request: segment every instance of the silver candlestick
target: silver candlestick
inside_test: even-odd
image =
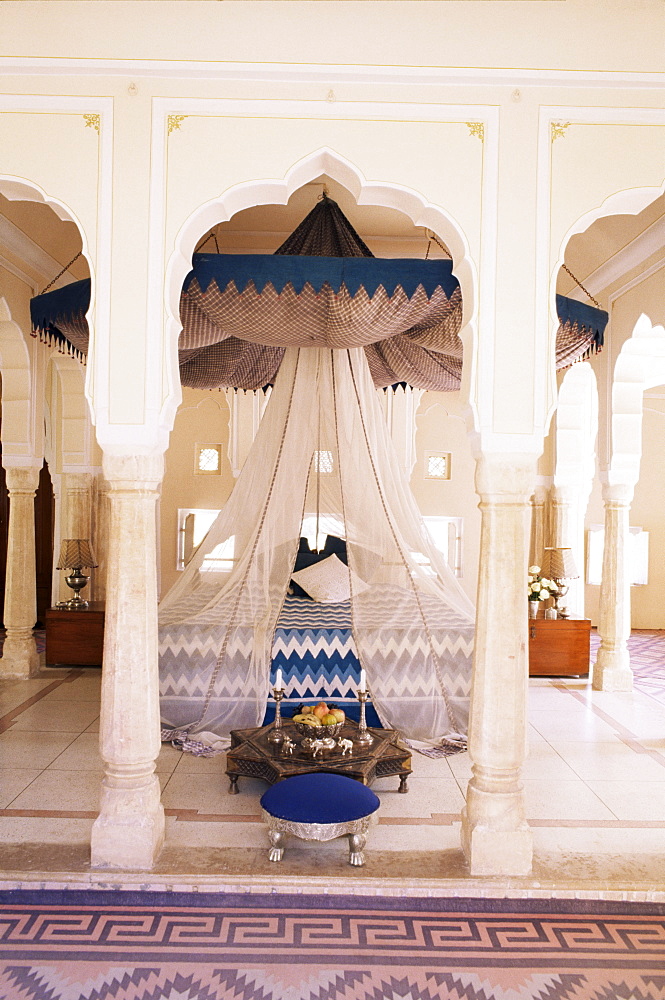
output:
[[[281,704],[284,694],[284,690],[275,688],[273,691],[273,697],[275,701],[275,717],[273,727],[267,737],[268,742],[277,746],[282,744],[285,738],[285,735],[282,729],[281,710]]]
[[[365,704],[367,700],[369,692],[366,690],[358,690],[357,694],[360,705],[359,730],[355,743],[363,747],[368,747],[374,742],[374,738],[367,729],[365,710]]]

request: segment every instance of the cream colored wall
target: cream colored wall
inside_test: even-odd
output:
[[[463,575],[459,580],[471,599],[475,604],[477,585],[480,530],[480,514],[474,482],[475,464],[466,429],[460,392],[443,393],[426,392],[421,401],[416,417],[417,432],[416,439],[417,458],[410,481],[414,496],[423,515],[443,515],[463,518],[463,552],[462,557]],[[425,454],[430,451],[442,451],[451,453],[451,479],[443,481],[425,479]]]
[[[227,452],[229,432],[229,409],[223,392],[183,388],[183,401],[178,411],[166,458],[166,466],[160,503],[160,597],[166,592],[179,576],[176,566],[177,542],[177,513],[179,508],[221,509],[230,495],[234,482]],[[195,448],[197,443],[221,443],[223,461],[220,475],[196,475],[195,470]]]

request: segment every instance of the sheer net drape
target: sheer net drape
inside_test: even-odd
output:
[[[467,699],[456,694],[455,672],[468,668],[475,612],[471,603],[431,540],[394,453],[363,349],[287,348],[257,438],[228,502],[182,576],[160,604],[160,628],[181,635],[185,645],[190,629],[208,629],[217,654],[207,679],[209,698],[194,713],[188,732],[227,735],[230,730],[260,725],[268,693],[272,638],[293,569],[304,510],[317,510],[344,523],[347,545],[353,633],[361,664],[366,670],[374,703],[383,723],[415,739],[432,739],[466,730]],[[322,451],[332,455],[332,471],[324,471],[315,457]],[[225,697],[214,695],[221,673],[227,681]]]

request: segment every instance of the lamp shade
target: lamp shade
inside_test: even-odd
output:
[[[541,572],[542,576],[558,581],[573,579],[577,579],[579,576],[575,563],[571,548],[565,547],[547,547],[544,551]]]
[[[89,542],[87,539],[64,539],[61,543],[60,553],[56,569],[78,568],[79,569],[83,567],[93,568],[98,565]]]

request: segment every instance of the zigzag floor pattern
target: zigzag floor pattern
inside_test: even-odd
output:
[[[665,905],[493,900],[363,899],[344,897],[172,894],[71,891],[4,893],[0,896],[0,1000],[381,1000],[661,1000],[665,994]]]

